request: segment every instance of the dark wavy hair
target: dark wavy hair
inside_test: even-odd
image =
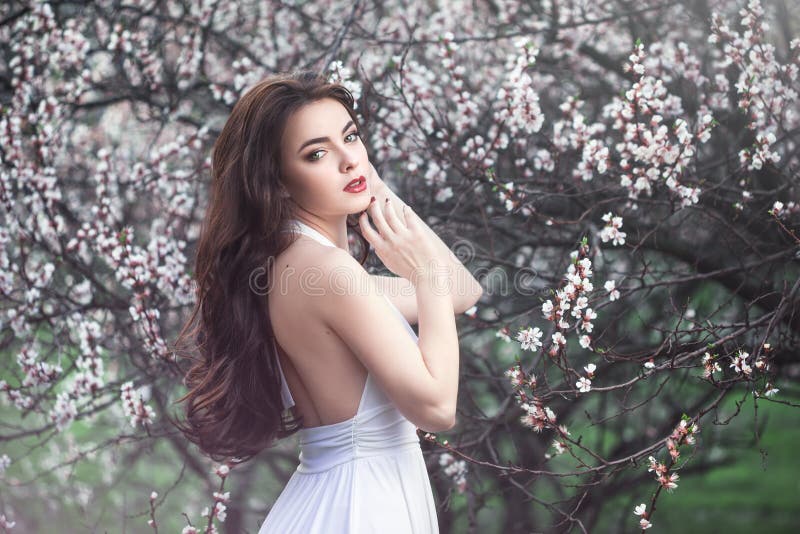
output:
[[[318,73],[306,71],[274,75],[255,84],[236,103],[213,147],[209,203],[203,220],[195,257],[196,304],[176,341],[176,354],[193,362],[183,378],[189,392],[175,402],[185,402],[186,421],[173,421],[177,428],[206,455],[217,461],[245,462],[278,439],[289,436],[301,428],[303,417],[286,416],[282,402],[280,377],[273,343],[274,335],[267,304],[270,270],[275,258],[297,237],[287,223],[294,213],[287,198],[282,196],[280,146],[287,119],[303,106],[325,98],[332,98],[343,104],[361,132],[352,94],[340,84],[330,83]],[[357,235],[363,265],[369,251],[368,243],[360,233],[356,214],[347,216],[347,226]]]

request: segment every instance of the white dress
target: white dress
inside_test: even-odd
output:
[[[300,463],[269,512],[258,534],[365,534],[370,533],[393,534],[421,534],[438,533],[438,523],[432,490],[415,425],[404,417],[368,373],[356,415],[342,422],[299,430]],[[328,246],[336,246],[322,234],[298,220],[292,220],[300,232]],[[282,395],[285,408],[293,406],[294,402],[278,361],[278,365],[282,378]],[[397,308],[385,297],[411,336],[418,342],[416,334]]]

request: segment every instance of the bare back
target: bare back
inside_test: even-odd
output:
[[[338,423],[352,418],[356,413],[367,376],[367,370],[340,337],[326,325],[314,310],[322,297],[319,269],[315,267],[323,256],[330,253],[331,247],[318,243],[308,236],[302,235],[276,258],[271,275],[275,285],[268,295],[268,305],[273,329],[277,339],[280,362],[295,404],[293,414],[304,417],[303,427],[307,428]]]

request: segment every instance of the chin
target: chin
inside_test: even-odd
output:
[[[362,211],[366,209],[369,205],[372,194],[369,189],[356,194],[350,193],[346,193],[353,196],[357,198],[352,199],[353,204],[363,206],[358,210]]]

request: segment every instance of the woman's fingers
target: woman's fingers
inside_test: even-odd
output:
[[[374,224],[381,236],[385,239],[389,237],[393,232],[393,231],[386,221],[384,213],[385,206],[384,208],[385,201],[374,200],[369,206],[368,210]]]
[[[370,224],[368,215],[366,210],[360,214],[358,218],[359,223],[362,234],[374,248],[379,244],[382,239],[376,230],[372,228],[372,225]]]
[[[417,215],[410,206],[404,204],[403,209],[404,220],[406,227],[410,230],[416,231],[417,227],[417,220],[414,218],[418,216]]]
[[[410,220],[411,216],[411,208],[404,204],[403,209],[403,219],[404,223],[408,229],[412,229],[412,224]]]
[[[396,209],[400,208],[400,206],[394,206],[391,200],[388,202],[386,202],[386,208],[384,212],[385,219],[389,225],[395,233],[400,233],[407,229],[403,220],[399,217],[398,217]]]

